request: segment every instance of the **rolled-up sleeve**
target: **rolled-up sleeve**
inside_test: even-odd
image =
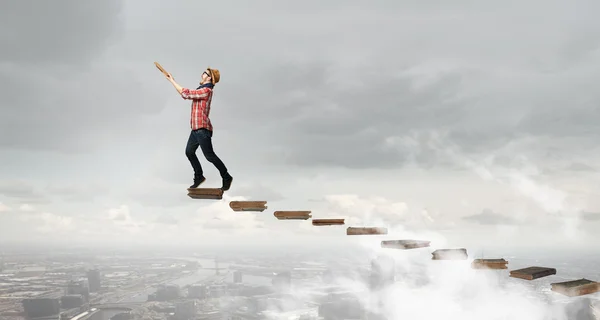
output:
[[[210,88],[204,87],[206,88],[195,89],[197,90],[192,90],[187,88],[183,88],[181,94],[181,95],[183,99],[192,100],[207,100],[209,96],[210,92]]]

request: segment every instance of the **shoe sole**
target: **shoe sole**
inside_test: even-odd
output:
[[[193,185],[189,187],[190,189],[197,188],[204,182],[205,182],[206,178],[205,178],[195,187],[193,187]]]
[[[227,189],[226,189],[222,187],[221,190],[226,191],[230,189],[232,181],[233,181],[233,177],[229,183],[229,185]]]

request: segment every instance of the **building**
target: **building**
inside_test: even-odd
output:
[[[210,286],[210,297],[213,298],[217,298],[225,296],[227,292],[227,286],[224,284],[214,284]]]
[[[233,282],[236,283],[242,283],[242,272],[238,270],[233,273]]]
[[[87,279],[81,279],[77,281],[70,281],[67,286],[67,295],[80,295],[84,297],[86,302],[90,301],[89,300],[90,294],[89,287]]]
[[[53,298],[34,298],[30,299],[23,299],[22,303],[26,319],[45,317],[51,317],[55,316],[58,317],[60,313],[60,303],[59,299]]]
[[[196,261],[187,261],[184,268],[187,270],[197,270],[199,267],[199,263]]]
[[[67,309],[78,308],[85,304],[84,298],[83,296],[79,294],[80,295],[68,295],[61,297],[61,308],[63,309]]]
[[[196,311],[196,302],[193,300],[189,301],[187,301],[176,304],[175,315],[175,319],[178,320],[188,320],[194,318],[197,312]]]
[[[180,297],[180,288],[178,285],[172,284],[169,284],[165,285],[160,285],[156,293],[156,300],[161,301],[165,301],[172,300],[176,299]]]
[[[207,298],[208,294],[208,288],[204,285],[195,284],[195,285],[190,286],[188,289],[188,298],[200,299],[204,299]]]
[[[90,270],[87,272],[87,276],[89,285],[89,292],[97,292],[100,290],[101,286],[101,275],[99,270],[95,269],[94,270]]]

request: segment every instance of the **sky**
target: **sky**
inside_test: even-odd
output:
[[[266,1],[218,1],[209,2],[140,0],[68,1],[43,2],[26,0],[1,2],[0,108],[0,242],[111,245],[195,244],[236,246],[369,244],[382,239],[431,239],[433,247],[498,248],[587,248],[600,239],[599,148],[600,93],[595,87],[600,79],[600,23],[594,16],[600,4],[590,0],[558,1],[395,1]],[[189,199],[185,190],[192,182],[193,172],[184,152],[189,133],[190,102],[182,99],[155,66],[157,60],[182,86],[194,89],[207,66],[222,72],[212,101],[213,145],[235,180],[222,201]],[[311,210],[314,218],[346,218],[346,226],[313,227],[309,221],[279,221],[272,216],[274,210]],[[267,200],[268,210],[260,213],[235,213],[227,206],[231,200]],[[344,234],[347,226],[388,226],[388,236],[349,237]],[[204,187],[221,187],[219,172],[197,152],[207,177]]]

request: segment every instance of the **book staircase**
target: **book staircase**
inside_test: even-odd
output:
[[[551,283],[551,290],[569,297],[575,297],[600,292],[600,282],[582,278],[563,282]],[[345,219],[338,218],[318,219],[313,219],[310,210],[301,211],[274,211],[273,216],[279,220],[312,220],[312,226],[334,226],[345,225]],[[509,277],[530,281],[557,274],[557,269],[548,267],[533,266],[510,271]],[[420,240],[405,239],[401,240],[381,240],[381,248],[405,250],[424,248],[430,246],[430,241]],[[468,254],[465,248],[438,249],[432,252],[432,260],[468,260]],[[482,270],[502,270],[507,269],[508,261],[502,258],[494,259],[475,259],[471,264],[471,269]],[[267,208],[267,201],[232,201],[228,204],[233,211],[264,212]],[[188,196],[193,199],[202,199],[221,200],[224,192],[218,188],[195,188],[188,190]],[[345,234],[349,236],[372,235],[387,235],[388,231],[386,227],[366,226],[359,227],[348,227]]]

